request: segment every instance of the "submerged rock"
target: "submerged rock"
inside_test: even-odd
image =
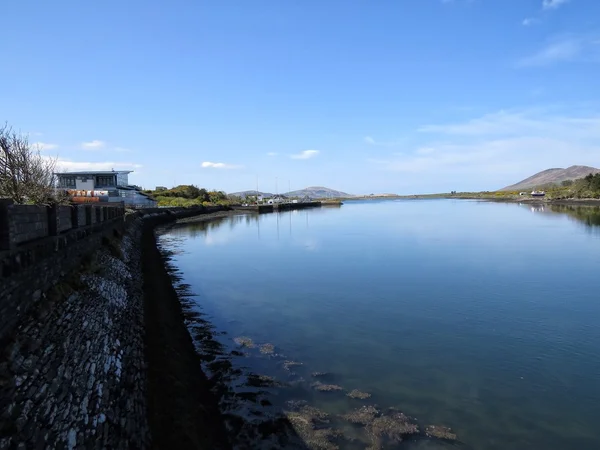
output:
[[[240,337],[234,338],[234,342],[243,347],[252,348],[256,347],[251,338],[245,337],[241,336],[243,337]]]
[[[351,398],[356,399],[366,399],[371,397],[371,394],[354,389],[346,395]]]
[[[426,427],[425,432],[427,436],[436,438],[444,440],[455,441],[457,438],[456,434],[452,432],[452,430],[448,427],[436,425],[430,425]]]
[[[263,354],[268,354],[270,355],[274,353],[274,345],[269,343],[267,343],[260,346],[260,352]]]
[[[305,400],[290,400],[286,402],[286,405],[292,410],[298,410],[302,407],[307,405],[307,401]]]
[[[325,377],[331,375],[327,372],[313,372],[312,371],[311,376],[316,378]]]
[[[341,416],[341,418],[349,422],[354,424],[367,425],[371,424],[374,420],[379,414],[379,410],[374,406],[368,405],[354,410],[346,414]]]
[[[284,385],[278,381],[274,378],[266,375],[252,374],[247,375],[247,381],[246,385],[253,387],[281,387]]]
[[[317,408],[309,406],[302,402],[298,402],[293,406],[297,406],[296,411],[286,411],[285,414],[294,431],[303,442],[309,449],[322,450],[336,450],[339,448],[335,441],[343,437],[343,433],[339,430],[323,427],[329,423],[329,415]]]
[[[337,385],[331,384],[324,384],[320,382],[316,382],[312,384],[311,383],[311,387],[316,390],[321,392],[325,392],[342,391],[343,389],[342,387]]]
[[[395,441],[400,441],[403,436],[415,434],[419,432],[418,426],[410,421],[410,418],[401,413],[395,413],[389,416],[381,416],[376,418],[370,426],[370,431],[377,436],[386,436]]]
[[[299,362],[286,360],[283,364],[284,369],[289,370],[291,369],[289,368],[296,366],[300,366],[304,364]]]

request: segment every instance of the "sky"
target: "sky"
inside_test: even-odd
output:
[[[434,192],[496,190],[547,168],[586,165],[600,167],[600,1],[596,0],[170,0],[106,0],[99,2],[72,0],[11,0],[2,5],[0,92],[0,118],[21,132],[48,157],[57,157],[61,170],[133,170],[129,181],[147,188],[188,184],[231,192],[250,189],[281,192],[311,186],[325,186],[354,194],[375,193],[413,194]]]

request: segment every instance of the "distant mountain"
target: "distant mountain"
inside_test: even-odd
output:
[[[515,184],[505,187],[499,191],[509,191],[526,190],[538,187],[542,187],[548,185],[559,184],[563,181],[579,179],[584,177],[591,173],[593,174],[600,173],[600,169],[587,166],[572,166],[566,169],[556,168],[548,169],[538,173]]]
[[[307,196],[314,199],[339,198],[340,197],[353,197],[353,195],[324,187],[306,187],[308,188],[279,194],[288,197],[302,197]],[[228,195],[243,197],[258,195],[256,190],[249,190],[245,191],[231,193]],[[258,194],[266,198],[271,197],[276,194],[258,191]]]
[[[324,187],[316,186],[318,187],[308,187],[304,189],[300,190],[293,191],[283,194],[288,197],[302,197],[307,196],[314,199],[338,198],[341,197],[352,197],[354,195],[343,192]]]
[[[262,192],[254,190],[250,190],[246,191],[242,191],[240,192],[231,193],[228,195],[235,196],[245,198],[248,196],[256,196],[257,194],[260,196],[266,197],[270,197],[274,195],[275,194],[264,192]]]

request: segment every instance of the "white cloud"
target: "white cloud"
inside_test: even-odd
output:
[[[569,0],[543,0],[542,4],[542,8],[545,10],[556,9],[565,4],[569,2]]]
[[[268,151],[267,156],[273,157],[278,155],[278,153],[276,152],[269,152]]]
[[[585,45],[585,40],[575,37],[564,37],[548,44],[536,53],[530,56],[524,58],[519,61],[518,65],[523,67],[540,66],[546,66],[561,62],[573,61],[582,56]]]
[[[201,167],[204,168],[225,169],[238,169],[243,167],[244,166],[222,163],[217,162],[217,163],[213,162],[205,161],[207,162],[202,162]]]
[[[119,170],[133,170],[141,168],[143,165],[127,162],[89,162],[75,161],[58,158],[56,165],[57,171],[63,171],[67,172],[72,171],[92,171],[96,170],[100,171]]]
[[[35,142],[31,144],[31,146],[42,151],[58,149],[56,148],[60,147],[56,144],[47,143],[41,142]]]
[[[580,34],[568,34],[555,37],[547,42],[545,46],[535,53],[522,59],[516,65],[522,67],[547,66],[563,62],[600,62],[600,56],[599,33]]]
[[[430,142],[417,148],[384,160],[372,160],[368,162],[386,170],[413,174],[414,182],[419,184],[425,176],[435,177],[432,182],[443,183],[458,179],[478,182],[479,189],[497,189],[542,170],[553,167],[567,167],[573,165],[587,165],[600,167],[600,114],[561,114],[530,110],[526,111],[505,111],[489,114],[460,123],[424,126],[419,130],[431,136]]]
[[[600,138],[600,115],[582,116],[549,115],[540,110],[526,110],[514,111],[501,111],[489,114],[460,123],[453,123],[441,125],[428,125],[418,128],[420,132],[467,137],[499,137],[510,136],[514,137],[527,136],[544,136],[551,135],[565,139],[576,137],[580,139],[587,139]]]
[[[369,145],[375,146],[390,147],[401,145],[403,143],[400,141],[378,141],[374,139],[374,138],[370,136],[366,136],[364,139],[364,142]]]
[[[290,158],[295,159],[309,159],[317,156],[320,152],[317,150],[305,150],[297,154],[291,155]]]
[[[536,18],[526,18],[522,21],[522,25],[525,26],[531,26],[536,24],[540,22],[540,20]]]
[[[105,142],[100,140],[93,140],[91,141],[82,143],[81,146],[84,149],[91,150],[103,148],[105,146]]]

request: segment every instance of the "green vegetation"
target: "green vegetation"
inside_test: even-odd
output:
[[[600,173],[596,174],[590,174],[585,177],[580,179],[563,181],[560,185],[541,186],[540,189],[545,189],[547,197],[551,199],[600,199]]]
[[[193,185],[180,185],[170,189],[159,189],[154,191],[150,190],[144,192],[154,197],[157,201],[159,206],[188,207],[201,205],[206,206],[218,205],[227,206],[239,203],[240,199],[229,197],[225,192],[213,190],[209,191],[203,188],[199,188]]]
[[[544,190],[546,194],[545,198],[551,200],[588,199],[600,199],[600,173],[598,174],[590,174],[585,177],[580,179],[563,181],[560,185],[554,184],[536,186],[535,190]],[[519,200],[530,197],[528,195],[520,196],[521,191],[493,191],[471,192],[460,192],[452,191],[451,193],[431,194],[407,196],[402,196],[402,198],[451,198],[474,199],[503,200]],[[524,191],[529,194],[531,190]]]

